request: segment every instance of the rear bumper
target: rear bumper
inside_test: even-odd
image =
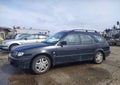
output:
[[[9,55],[8,60],[12,66],[22,69],[29,69],[30,67],[30,65],[31,59],[22,59],[22,60],[18,58],[15,58],[11,56],[10,57]]]

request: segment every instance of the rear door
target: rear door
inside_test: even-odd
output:
[[[93,59],[95,52],[95,51],[97,47],[95,43],[95,42],[94,38],[90,35],[86,33],[80,33],[80,37],[81,45],[79,46],[79,50],[81,58],[81,61],[88,60],[89,60]]]

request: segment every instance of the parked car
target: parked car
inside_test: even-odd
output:
[[[112,39],[107,40],[110,46],[111,45],[116,45],[116,42],[114,38],[110,38]]]
[[[6,40],[2,41],[2,44],[0,44],[0,48],[4,50],[7,50],[11,51],[11,49],[19,45],[31,43],[37,42],[41,42],[45,40],[48,36],[49,35],[37,34],[28,34],[23,36],[21,35],[22,36],[16,39],[8,40]]]
[[[99,64],[103,62],[110,53],[110,49],[109,45],[105,39],[97,32],[95,31],[96,32],[91,31],[93,32],[86,30],[88,31],[75,30],[71,30],[69,31],[65,31],[59,32],[54,35],[51,37],[50,37],[43,42],[39,43],[29,44],[18,46],[16,48],[12,49],[11,53],[10,53],[8,58],[10,62],[10,64],[16,67],[23,69],[32,69],[33,72],[37,74],[39,74],[44,73],[50,69],[50,67],[54,66],[57,64],[67,63],[74,62],[90,60],[97,64]]]
[[[119,33],[115,35],[114,36],[114,37],[109,40],[109,44],[112,45],[120,45],[120,33]]]
[[[11,38],[12,39],[19,39],[19,38],[27,35],[31,35],[27,33],[16,33],[12,35]]]
[[[120,36],[117,40],[116,38],[116,45],[119,45],[120,47]]]
[[[109,45],[120,45],[120,38],[110,38],[112,39],[108,40]]]

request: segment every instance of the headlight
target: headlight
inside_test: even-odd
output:
[[[19,52],[13,51],[15,52],[11,52],[10,55],[14,57],[18,57],[17,56],[19,57],[24,55],[24,52]]]
[[[24,52],[19,52],[18,51],[17,56],[23,56],[24,54]]]

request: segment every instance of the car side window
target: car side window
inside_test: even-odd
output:
[[[26,38],[29,40],[34,39],[38,39],[38,35],[31,35]]]
[[[94,39],[89,35],[85,34],[80,34],[80,38],[81,44],[85,45],[89,44],[93,44],[94,43]]]
[[[76,34],[70,34],[66,36],[63,40],[64,41],[68,42],[67,43],[67,45],[76,45],[80,44],[79,36]]]
[[[39,39],[46,39],[48,37],[44,35],[39,35]]]
[[[102,37],[98,35],[93,35],[97,40],[99,43],[104,43],[105,41],[106,40]]]

